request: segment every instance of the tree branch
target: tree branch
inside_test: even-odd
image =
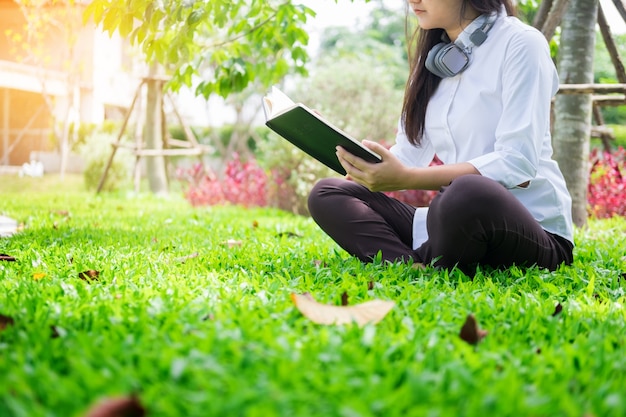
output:
[[[551,8],[553,4],[553,0],[544,0],[541,1],[533,22],[533,26],[538,29],[541,30],[545,23]]]
[[[598,7],[598,22],[602,36],[608,52],[609,52],[611,60],[615,68],[617,77],[620,83],[626,83],[626,73],[616,45],[611,33],[609,26],[601,5],[599,2]]]
[[[550,12],[541,30],[544,35],[549,42],[554,35],[554,34],[562,19],[562,18],[566,11],[570,0],[556,0],[556,4],[553,4]]]
[[[617,10],[620,14],[623,20],[626,22],[626,9],[622,0],[613,0],[613,4],[614,4]]]
[[[215,49],[226,45],[234,42],[245,37],[254,32],[266,24],[276,16],[279,8],[289,3],[289,1],[278,6],[277,10],[273,11],[275,12],[269,16],[264,20],[247,31],[239,35],[227,40],[213,44],[209,45],[203,45],[203,47],[211,49]]]

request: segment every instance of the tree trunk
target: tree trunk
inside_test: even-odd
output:
[[[555,114],[554,133],[554,157],[560,165],[573,200],[572,209],[574,223],[579,226],[585,225],[587,218],[587,190],[589,167],[589,148],[592,108],[592,98],[590,94],[580,95],[565,95],[561,94],[556,96],[554,110]],[[559,76],[562,84],[585,84],[593,82],[593,66],[595,35],[595,27],[597,19],[597,0],[571,0],[562,22],[562,31],[558,59]]]
[[[164,141],[162,126],[163,81],[156,79],[157,71],[157,64],[153,63],[150,68],[150,78],[147,82],[146,111],[146,116],[144,130],[144,142],[146,149],[162,150]],[[148,156],[144,157],[146,162],[146,174],[148,178],[150,191],[155,194],[160,195],[168,195],[168,182],[166,170],[165,158],[162,154],[158,156]]]

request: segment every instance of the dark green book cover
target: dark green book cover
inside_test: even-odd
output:
[[[347,174],[339,162],[336,155],[336,147],[341,146],[351,153],[369,162],[381,162],[380,156],[363,146],[362,144],[328,122],[304,105],[295,103],[286,110],[283,110],[276,115],[267,119],[266,125],[282,137],[325,165],[342,175]],[[266,108],[266,118],[269,116]]]

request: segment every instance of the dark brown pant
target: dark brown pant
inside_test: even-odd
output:
[[[371,192],[366,188],[354,182],[336,178],[323,179],[316,184],[309,197],[309,209],[313,218],[322,229],[344,249],[364,262],[371,262],[380,252],[384,261],[413,261],[445,268],[458,267],[466,272],[472,272],[478,264],[496,268],[514,266],[530,266],[534,265],[553,270],[563,263],[571,264],[573,244],[562,237],[546,232],[523,205],[499,183],[479,175],[467,175],[455,179],[449,186],[443,187],[430,204],[427,220],[428,240],[416,250],[412,250],[412,225],[415,208],[381,193]]]

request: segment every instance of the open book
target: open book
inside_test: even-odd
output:
[[[263,104],[266,120],[266,125],[281,136],[314,158],[340,174],[345,176],[346,172],[339,162],[336,153],[336,147],[340,146],[355,155],[369,162],[382,162],[381,157],[341,130],[301,103],[295,103],[278,88],[273,87],[271,92],[263,98]]]

